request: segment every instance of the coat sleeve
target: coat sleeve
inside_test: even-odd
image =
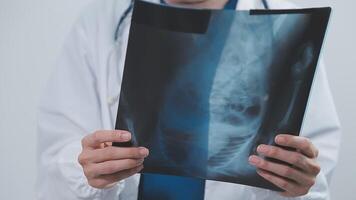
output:
[[[320,67],[317,72],[307,108],[302,130],[301,135],[305,137],[310,138],[313,143],[319,150],[319,154],[318,161],[321,166],[321,173],[318,175],[316,183],[309,193],[304,199],[330,199],[329,189],[332,175],[337,163],[340,143],[341,139],[341,129],[338,117],[330,90],[325,69],[323,62],[322,61]]]
[[[331,178],[337,162],[341,136],[340,125],[331,94],[323,62],[321,62],[316,73],[306,111],[302,129],[300,135],[311,139],[313,143],[319,150],[319,154],[318,161],[321,166],[321,171],[317,177],[315,185],[311,189],[308,194],[297,198],[288,198],[280,196],[278,193],[272,191],[255,188],[247,188],[255,195],[255,199],[264,200],[268,200],[272,199],[277,200],[285,200],[289,199],[302,200],[329,200],[330,196],[329,191]]]
[[[102,121],[100,113],[100,101],[98,95],[96,72],[93,66],[93,57],[88,44],[84,21],[81,18],[76,24],[66,41],[56,67],[52,75],[49,80],[40,102],[38,114],[38,199],[42,200],[47,199],[55,200],[98,199],[117,199],[120,192],[123,187],[121,183],[109,189],[99,190],[89,186],[80,166],[77,161],[77,157],[81,150],[81,140],[84,136],[102,128]]]

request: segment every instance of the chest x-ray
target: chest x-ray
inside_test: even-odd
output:
[[[257,10],[247,11],[186,9],[136,1],[133,14],[118,111],[116,128],[127,130],[133,133],[132,145],[150,148],[150,155],[145,161],[144,172],[183,176],[237,183],[277,190],[279,189],[257,175],[255,168],[247,163],[249,155],[254,154],[257,146],[262,143],[273,144],[274,137],[280,133],[299,134],[312,82],[330,13],[330,8],[324,8],[301,10]]]

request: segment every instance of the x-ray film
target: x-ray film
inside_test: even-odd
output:
[[[330,14],[331,8],[322,8],[295,10],[254,10],[246,11],[191,9],[167,6],[137,0],[134,5],[117,118],[116,129],[128,130],[134,135],[130,145],[148,147],[151,155],[145,160],[144,173],[155,173],[190,177],[236,183],[276,190],[281,190],[265,180],[256,173],[256,168],[248,164],[248,157],[252,154],[256,154],[256,147],[260,144],[274,144],[274,137],[280,133],[299,134],[307,102]]]

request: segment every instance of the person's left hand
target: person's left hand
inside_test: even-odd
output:
[[[315,184],[316,178],[320,171],[320,166],[317,162],[316,159],[318,155],[318,150],[309,139],[303,137],[281,134],[276,137],[275,141],[278,145],[295,149],[296,151],[287,150],[276,146],[264,145],[258,145],[257,152],[262,156],[279,160],[289,164],[283,164],[264,159],[255,155],[249,156],[249,163],[257,167],[257,173],[265,179],[284,190],[285,192],[279,193],[283,196],[288,197],[295,197],[305,195],[309,192],[310,188]]]

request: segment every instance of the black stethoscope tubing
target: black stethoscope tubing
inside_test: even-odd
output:
[[[118,38],[118,34],[120,27],[125,19],[131,11],[133,7],[134,0],[131,0],[131,3],[130,4],[121,17],[122,18],[120,18],[115,31],[115,35],[114,38],[116,42]],[[267,0],[262,0],[263,5],[265,9],[269,9],[269,6]]]

